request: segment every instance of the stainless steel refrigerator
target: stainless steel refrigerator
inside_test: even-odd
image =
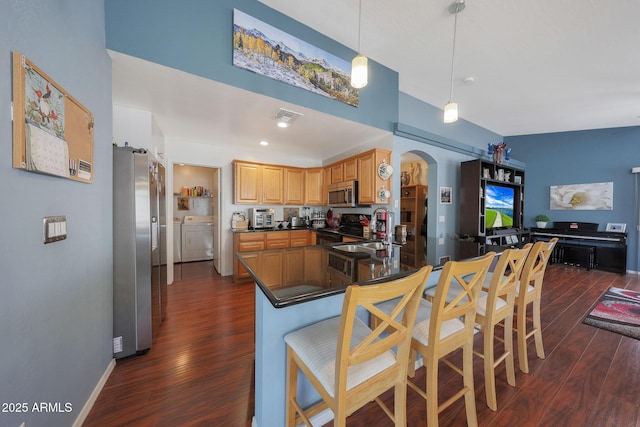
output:
[[[114,261],[114,314],[113,335],[114,357],[117,359],[148,351],[164,317],[167,302],[166,252],[165,241],[162,235],[166,230],[166,196],[164,167],[146,150],[127,147],[113,147],[113,239]]]

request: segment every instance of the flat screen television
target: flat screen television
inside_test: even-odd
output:
[[[491,184],[487,184],[485,190],[485,225],[487,229],[505,227],[514,227],[514,189],[510,187],[495,185]]]

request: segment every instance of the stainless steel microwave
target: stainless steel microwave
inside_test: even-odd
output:
[[[355,180],[328,185],[328,205],[332,207],[355,207],[358,203],[358,182]]]

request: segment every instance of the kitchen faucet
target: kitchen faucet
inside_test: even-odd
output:
[[[379,230],[385,233],[383,238],[383,242],[391,246],[393,240],[392,235],[392,230],[393,226],[392,222],[392,217],[393,213],[389,211],[386,207],[380,206],[374,210],[373,214],[373,218],[371,230],[372,234],[377,232],[378,212],[384,212],[384,229]]]

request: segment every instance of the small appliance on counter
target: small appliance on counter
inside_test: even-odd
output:
[[[253,229],[265,229],[274,228],[276,225],[275,217],[275,213],[274,209],[270,208],[249,208],[249,227]]]
[[[232,217],[231,226],[232,230],[247,230],[248,228],[248,221],[247,221],[244,213],[242,212],[233,212]]]

